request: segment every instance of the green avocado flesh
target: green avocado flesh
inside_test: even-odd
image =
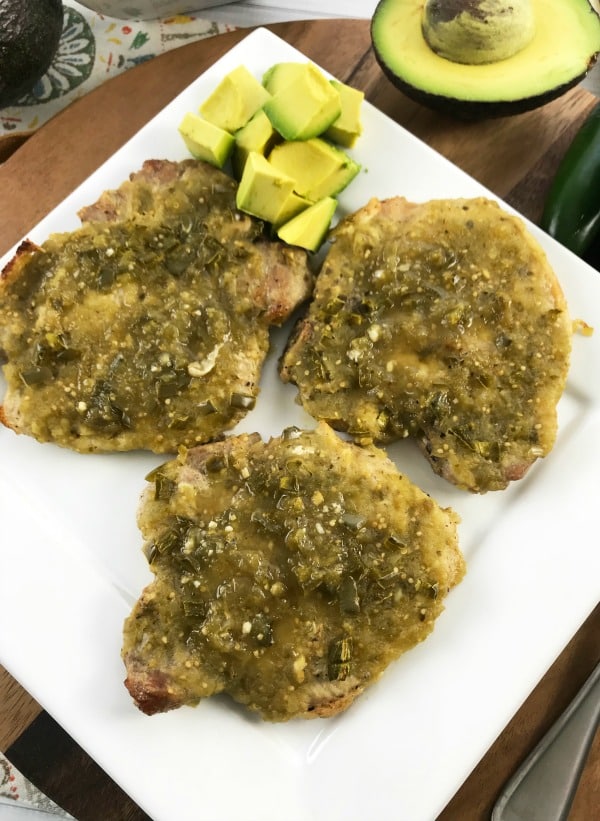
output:
[[[381,0],[373,17],[371,31],[372,40],[377,60],[392,82],[409,96],[429,106],[460,115],[505,115],[530,109],[557,97],[575,84],[586,74],[600,48],[600,19],[587,0],[532,0],[535,22],[535,33],[531,42],[511,57],[491,63],[475,65],[453,62],[438,55],[428,45],[423,35],[423,0]]]

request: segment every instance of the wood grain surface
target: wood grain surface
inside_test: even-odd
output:
[[[371,51],[368,22],[347,20],[287,23],[270,27],[274,32],[342,80],[363,89],[369,101],[536,222],[551,180],[564,151],[596,100],[581,86],[541,109],[514,117],[469,124],[430,112],[403,96],[383,76]],[[0,144],[0,158],[7,156],[0,169],[0,254],[7,250],[181,90],[248,33],[240,30],[182,47],[128,71],[71,105],[15,150],[15,144]],[[80,821],[115,819],[138,821],[148,818],[5,671],[0,667],[0,747],[25,775]],[[600,659],[600,610],[598,606],[440,816],[438,821],[483,821],[488,818],[500,788],[574,696]],[[600,741],[597,737],[568,821],[591,821],[600,806]]]

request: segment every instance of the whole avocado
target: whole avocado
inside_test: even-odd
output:
[[[32,88],[36,82],[47,70],[57,50],[63,26],[63,8],[61,0],[0,0],[0,107],[11,105]]]

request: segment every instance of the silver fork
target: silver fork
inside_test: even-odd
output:
[[[566,821],[575,796],[576,791],[591,745],[600,722],[600,663],[569,706],[544,737],[505,786],[492,812],[491,821]]]

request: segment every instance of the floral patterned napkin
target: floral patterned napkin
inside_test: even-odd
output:
[[[0,138],[12,136],[28,136],[69,104],[110,78],[142,62],[176,47],[234,29],[232,25],[214,22],[193,13],[148,21],[127,21],[98,14],[70,0],[64,3],[64,22],[60,44],[49,69],[30,92],[21,98],[17,104],[0,110]]]
[[[32,90],[14,105],[0,110],[0,161],[8,146],[11,150],[69,104],[110,78],[144,61],[184,44],[241,27],[261,25],[282,20],[343,16],[370,17],[377,0],[279,0],[273,3],[268,0],[258,0],[215,6],[202,12],[192,12],[151,20],[123,20],[93,12],[74,0],[63,0],[64,10],[63,32],[57,52],[49,69]]]
[[[0,818],[4,818],[3,807],[21,807],[35,810],[38,817],[41,811],[52,814],[58,819],[72,819],[73,817],[63,810],[35,787],[0,753]]]

